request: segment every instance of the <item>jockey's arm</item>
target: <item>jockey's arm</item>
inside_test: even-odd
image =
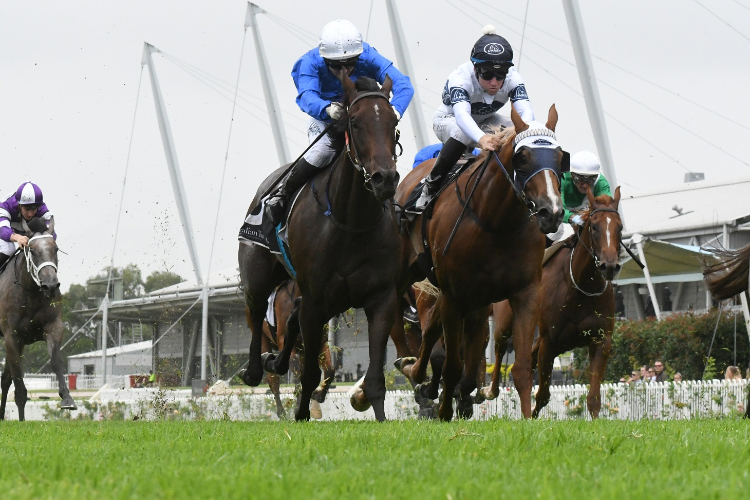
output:
[[[393,83],[391,104],[398,112],[400,116],[403,116],[414,94],[414,89],[410,81],[409,77],[400,72],[391,61],[379,54],[373,47],[369,47],[369,61],[372,67],[375,78],[381,85],[384,83],[386,76],[390,77]]]
[[[521,75],[518,72],[514,71],[509,74],[511,89],[508,95],[513,106],[525,123],[530,123],[536,119]]]
[[[321,83],[319,78],[317,69],[312,58],[303,56],[295,66],[292,74],[298,73],[295,81],[298,91],[298,95],[296,101],[301,110],[314,118],[322,121],[326,121],[330,119],[325,110],[332,102],[321,98]]]
[[[494,136],[490,134],[486,134],[477,124],[471,115],[471,104],[464,100],[453,103],[453,109],[457,124],[463,133],[471,139],[475,143],[479,144],[482,149],[487,150],[495,150],[499,145],[498,140],[494,140]]]
[[[599,175],[599,177],[594,187],[594,195],[595,197],[603,195],[607,195],[612,197],[612,193],[611,188],[607,180],[603,175]]]

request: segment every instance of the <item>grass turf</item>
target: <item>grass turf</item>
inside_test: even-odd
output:
[[[574,421],[558,422],[546,421],[524,422],[499,420],[486,422],[454,422],[449,424],[411,421],[379,424],[372,422],[302,423],[272,422],[0,422],[0,499],[205,498],[400,498],[463,499],[512,497],[529,498],[714,498],[745,497],[750,486],[750,445],[748,438],[749,421],[736,420],[664,422]]]

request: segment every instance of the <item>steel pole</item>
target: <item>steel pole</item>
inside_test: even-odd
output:
[[[395,0],[386,0],[386,4],[396,57],[400,70],[412,80],[414,91],[414,95],[409,107],[411,121],[417,149],[420,150],[428,145],[428,136],[427,132],[419,94],[417,79],[411,61],[409,54],[405,36],[403,31],[395,2]]]
[[[192,225],[185,192],[171,130],[168,119],[166,110],[152,58],[152,52],[160,52],[156,47],[144,42],[142,65],[148,66],[150,78],[155,104],[158,122],[173,189],[177,207],[198,285],[203,284],[195,241],[192,230]]]
[[[106,384],[107,376],[107,339],[108,307],[109,303],[108,294],[106,294],[101,304],[102,314],[102,330],[101,334],[102,352],[102,386]]]
[[[657,319],[659,321],[661,321],[661,313],[659,304],[657,299],[645,256],[643,248],[643,236],[639,234],[634,234],[631,240],[636,244],[640,258],[644,266],[643,270],[649,292]]]
[[[290,162],[290,157],[280,109],[276,95],[264,48],[257,24],[255,15],[261,13],[266,13],[263,9],[253,3],[248,2],[246,13],[245,28],[251,27],[260,73],[267,109],[269,116],[278,157],[281,164],[286,164]]]
[[[617,179],[613,158],[609,141],[605,118],[593,65],[590,54],[582,16],[577,0],[563,0],[563,5],[580,80],[586,104],[589,119],[604,174],[613,188],[619,185]],[[622,215],[622,207],[620,207],[621,218],[624,226],[625,221]]]
[[[201,379],[205,381],[207,378],[207,368],[206,364],[208,336],[208,316],[209,294],[208,281],[204,287],[202,294],[203,295],[202,312],[202,329],[201,352]]]

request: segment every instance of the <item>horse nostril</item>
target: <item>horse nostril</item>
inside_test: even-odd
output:
[[[551,218],[551,213],[549,209],[545,207],[546,208],[540,208],[537,212],[537,217],[541,218],[542,219],[547,220]]]
[[[382,185],[384,182],[384,177],[382,173],[379,172],[374,174],[371,177],[371,184],[374,185]]]

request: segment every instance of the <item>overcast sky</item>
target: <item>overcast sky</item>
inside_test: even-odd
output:
[[[61,250],[60,277],[64,289],[95,274],[110,261],[132,126],[132,147],[114,265],[138,264],[145,272],[169,269],[187,278],[194,276],[177,213],[158,128],[147,70],[140,71],[144,40],[165,52],[154,57],[187,193],[203,274],[207,271],[229,131],[233,89],[240,63],[246,2],[240,1],[4,1],[0,17],[0,108],[3,118],[0,124],[0,196],[7,197],[26,179],[39,183],[56,218]],[[626,195],[678,186],[687,171],[705,172],[707,182],[750,176],[750,101],[747,94],[750,76],[750,0],[692,0],[608,2],[579,0],[601,93],[618,179]],[[567,151],[596,150],[588,121],[561,1],[531,0],[523,46],[521,40],[526,0],[397,0],[416,75],[410,75],[418,89],[433,143],[431,123],[447,75],[466,59],[484,24],[494,24],[512,45],[537,117],[543,119],[553,102],[559,110],[558,139]],[[313,47],[324,23],[337,18],[351,19],[385,58],[395,59],[384,0],[328,1],[258,0],[269,13],[258,18],[286,128],[290,152],[295,158],[306,145],[306,116],[297,107],[290,69],[300,55]],[[237,233],[259,182],[279,165],[265,109],[252,36],[248,32],[241,66],[239,98],[231,140],[211,271],[236,267]],[[404,155],[398,167],[404,177],[415,153],[408,111],[401,125]]]

